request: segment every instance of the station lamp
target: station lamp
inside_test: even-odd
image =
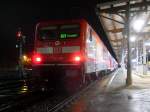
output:
[[[139,17],[141,18],[137,18],[133,19],[132,24],[133,29],[137,32],[140,32],[144,26],[145,22],[145,18],[143,17]]]
[[[136,38],[135,36],[131,36],[130,38],[130,42],[135,42]]]
[[[150,42],[145,42],[144,45],[146,46],[150,46]]]
[[[140,18],[139,18],[135,20],[133,20],[133,24],[132,25],[133,29],[137,32],[140,32],[142,29],[145,23],[144,19]]]

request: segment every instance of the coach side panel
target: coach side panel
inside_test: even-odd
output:
[[[86,58],[87,57],[85,65],[86,71],[86,73],[89,73],[87,74],[99,71],[104,69],[105,65],[104,67],[105,64],[103,60],[104,56],[103,58],[103,49],[104,47],[102,41],[100,41],[99,37],[98,37],[93,29],[89,26],[87,29],[86,36],[86,56],[87,54]]]

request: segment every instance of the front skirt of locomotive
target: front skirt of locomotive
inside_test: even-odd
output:
[[[51,65],[47,66],[34,66],[32,70],[31,80],[29,84],[30,88],[33,90],[51,91],[61,91],[69,93],[67,94],[72,94],[80,90],[83,85],[84,81],[84,77],[82,67],[81,65]]]

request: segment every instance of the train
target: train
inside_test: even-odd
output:
[[[112,71],[117,68],[118,64],[114,57],[110,53],[106,46],[104,44],[100,37],[89,24],[85,19],[73,19],[69,20],[55,20],[43,22],[39,22],[36,26],[35,32],[34,49],[32,60],[32,81],[30,82],[33,88],[37,88],[43,90],[47,90],[56,88],[57,89],[62,89],[66,91],[71,94],[78,91],[90,83],[102,77],[102,72],[107,71]]]

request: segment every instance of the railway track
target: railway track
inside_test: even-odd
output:
[[[91,84],[84,89],[77,93],[67,98],[56,105],[52,107],[50,106],[47,107],[47,112],[57,112],[64,109],[64,108],[69,107],[67,106],[71,104],[76,100],[85,92],[86,92],[86,90],[92,86],[94,86],[92,85],[96,83],[95,82]]]
[[[7,81],[1,81],[0,84],[0,112],[2,111],[6,111],[4,110],[11,108],[12,105],[15,104],[16,99],[21,97],[27,93],[27,86],[25,85],[25,81],[23,80],[9,80]]]
[[[34,105],[33,106],[26,109],[27,110],[22,110],[21,112],[58,112],[62,111],[70,105],[79,98],[80,98],[80,96],[84,94],[88,89],[94,85],[97,81],[94,82],[85,88],[83,89],[79,92],[73,95],[68,97],[69,96],[62,96],[62,93],[60,96],[60,94],[57,96],[50,97],[46,100]],[[19,112],[21,111],[17,111]]]
[[[57,112],[64,109],[64,108],[68,107],[68,105],[72,104],[75,100],[79,98],[82,94],[86,92],[86,90],[95,84],[97,81],[94,82],[90,84],[83,89],[79,92],[71,96],[67,96],[67,95],[60,93],[62,92],[57,92],[57,93],[52,91],[50,92],[41,92],[37,93],[37,92],[34,93],[29,91],[27,92],[17,93],[15,89],[18,88],[18,85],[22,84],[24,84],[20,86],[25,86],[26,88],[25,81],[23,80],[19,80],[17,84],[16,81],[10,82],[0,83],[0,89],[3,90],[3,92],[0,92],[0,112]],[[8,89],[7,85],[10,85],[10,88],[13,88],[14,86],[14,90],[11,90],[10,93],[12,94],[8,94],[8,91],[4,91],[6,90]],[[1,98],[1,95],[5,95],[3,96]],[[11,91],[15,91],[14,93]],[[5,87],[7,88],[4,88]]]
[[[0,112],[57,112],[61,110],[62,110],[67,107],[80,97],[87,89],[91,87],[94,83],[91,84],[79,92],[71,96],[66,96],[68,95],[63,94],[60,92],[56,93],[54,92],[42,93],[44,92],[38,93],[32,93],[16,95],[17,96],[13,95],[3,97],[3,102],[1,99]]]

